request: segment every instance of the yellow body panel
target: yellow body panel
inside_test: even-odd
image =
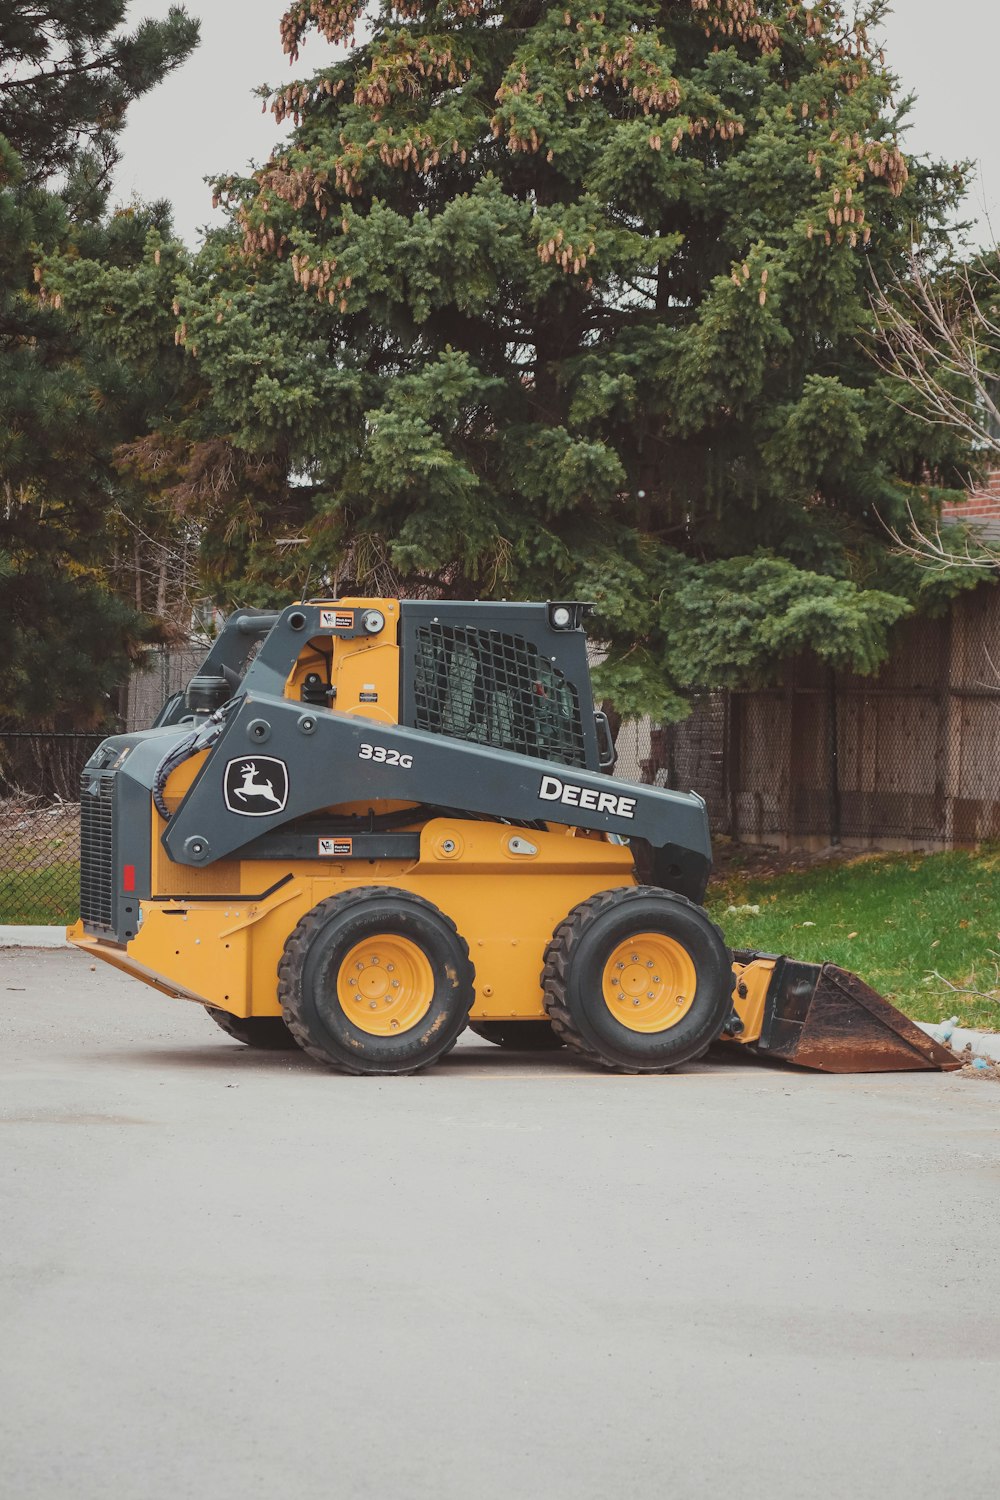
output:
[[[411,890],[435,904],[451,918],[468,945],[476,973],[475,1019],[542,1018],[544,1014],[540,981],[543,954],[556,926],[578,902],[606,889],[636,884],[632,856],[627,847],[562,829],[550,832],[525,831],[498,823],[436,818],[423,827],[418,862],[233,862],[240,879],[229,900],[179,899],[142,902],[142,925],[125,950],[105,944],[88,944],[101,958],[109,946],[117,966],[174,993],[218,1006],[238,1016],[278,1014],[277,966],[288,936],[301,917],[324,898],[362,886],[389,886]],[[512,852],[512,847],[534,846],[536,854]],[[183,875],[209,874],[173,865]]]
[[[399,605],[397,600],[350,598],[328,604],[334,614],[356,609],[378,609],[386,618],[385,628],[376,636],[360,636],[353,639],[328,637],[310,642],[293,667],[285,684],[285,697],[300,700],[303,683],[310,672],[317,671],[328,678],[335,691],[333,705],[338,712],[391,724],[398,724],[399,661],[398,645]]]
[[[755,958],[748,964],[733,963],[736,985],[734,992],[734,1008],[743,1023],[743,1031],[732,1039],[744,1044],[756,1041],[761,1034],[768,990],[774,972],[775,960],[771,958]]]

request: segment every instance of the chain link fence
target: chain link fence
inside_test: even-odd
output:
[[[124,715],[102,729],[89,732],[39,732],[0,730],[0,924],[55,925],[77,919],[79,863],[79,791],[82,769],[88,758],[108,734],[148,728],[168,696],[184,687],[203,659],[204,648],[153,651],[142,671],[134,673],[127,687]]]
[[[101,741],[103,734],[54,734],[0,733],[0,923],[52,925],[76,919],[79,860],[79,782],[83,765]]]

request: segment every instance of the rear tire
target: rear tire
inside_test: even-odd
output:
[[[562,1049],[564,1043],[547,1020],[511,1020],[507,1021],[470,1021],[469,1030],[485,1040],[508,1050],[545,1051]]]
[[[278,969],[278,992],[288,1029],[299,1045],[317,1061],[345,1073],[385,1075],[412,1073],[431,1064],[448,1052],[465,1026],[473,999],[475,975],[466,944],[450,919],[433,904],[407,890],[367,886],[323,900],[301,920],[288,939]]]
[[[542,981],[545,1004],[555,1032],[572,1049],[592,1063],[626,1072],[664,1072],[700,1057],[719,1036],[731,1013],[734,981],[730,953],[719,930],[702,909],[683,897],[652,886],[605,891],[579,904],[558,927],[545,953]]]
[[[281,1016],[251,1017],[245,1018],[237,1017],[216,1007],[205,1005],[205,1011],[217,1025],[233,1039],[249,1047],[262,1050],[294,1050],[298,1045]]]

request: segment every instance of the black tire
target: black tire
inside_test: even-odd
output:
[[[508,1020],[504,1021],[470,1021],[469,1030],[484,1039],[501,1047],[513,1050],[542,1051],[561,1049],[564,1045],[562,1038],[556,1034],[550,1022],[546,1020]]]
[[[701,1057],[718,1037],[731,1013],[734,981],[730,953],[719,930],[702,909],[681,896],[653,887],[640,886],[603,892],[578,905],[559,926],[546,950],[542,980],[546,1007],[554,1029],[569,1047],[592,1063],[627,1072],[664,1072]],[[663,935],[683,950],[695,976],[694,993],[686,1012],[661,1030],[637,1031],[623,1024],[613,1013],[604,993],[603,976],[615,950],[639,934]]]
[[[299,1045],[318,1062],[347,1074],[408,1075],[433,1063],[449,1051],[465,1026],[474,996],[475,972],[465,943],[451,920],[434,905],[413,893],[393,887],[363,887],[323,900],[299,922],[287,941],[278,968],[278,991],[287,1027]],[[426,976],[427,1007],[419,1019],[388,1035],[375,1035],[352,1020],[338,994],[338,985],[346,984],[344,958],[359,945],[375,944],[380,937],[387,942],[401,938],[420,951],[419,962]],[[365,1010],[358,1010],[358,1019],[369,1019]],[[362,994],[350,997],[363,1004]],[[382,973],[373,967],[366,974]]]
[[[233,1039],[249,1047],[262,1050],[294,1050],[298,1046],[281,1016],[240,1018],[216,1007],[205,1005],[205,1011],[217,1025]]]

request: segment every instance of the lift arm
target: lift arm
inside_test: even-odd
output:
[[[401,726],[390,726],[327,710],[317,710],[280,696],[246,693],[230,713],[220,735],[163,836],[164,847],[175,862],[198,867],[232,856],[262,835],[329,807],[349,803],[413,802],[476,815],[530,822],[538,820],[644,839],[652,846],[656,882],[700,902],[711,866],[710,839],[705,804],[697,794],[626,783],[591,772]],[[251,786],[270,784],[271,802],[246,793],[247,777]]]

